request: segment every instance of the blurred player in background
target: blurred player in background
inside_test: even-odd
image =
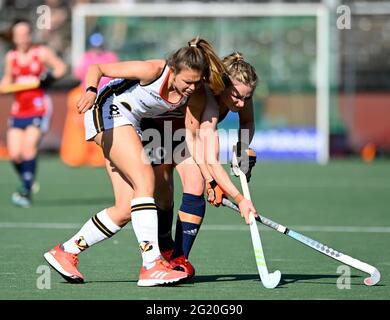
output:
[[[158,214],[159,230],[159,243],[161,252],[165,259],[171,263],[174,268],[187,272],[190,277],[195,274],[195,269],[188,260],[189,254],[199,230],[205,214],[205,202],[203,194],[204,186],[204,180],[206,180],[206,191],[209,202],[217,207],[221,205],[223,197],[227,197],[224,189],[229,190],[230,194],[235,193],[234,187],[218,159],[219,150],[218,145],[217,124],[223,120],[229,112],[238,112],[239,118],[239,140],[237,147],[241,168],[246,174],[248,182],[251,176],[251,170],[256,161],[256,152],[248,147],[254,135],[255,126],[252,96],[257,84],[258,77],[254,68],[244,60],[242,54],[235,52],[223,59],[228,74],[225,80],[226,87],[221,94],[211,97],[219,106],[215,107],[209,103],[205,110],[200,128],[207,130],[207,139],[209,139],[209,145],[216,146],[214,150],[207,150],[210,165],[201,171],[192,158],[187,158],[177,164],[174,160],[181,157],[175,158],[175,149],[181,142],[169,140],[172,144],[173,154],[171,159],[158,159],[157,154],[152,154],[153,158],[160,161],[152,163],[156,180],[155,196]],[[177,129],[184,128],[184,115],[179,112],[169,112],[152,119],[143,119],[142,124],[143,130],[154,128],[159,131],[163,142],[171,137],[164,136],[164,121],[172,122],[173,137]],[[172,240],[171,231],[173,219],[173,171],[175,167],[183,184],[183,195],[177,219],[175,241]],[[248,136],[242,137],[241,130],[248,130]],[[156,151],[161,145],[153,145]],[[144,140],[145,148],[149,144]]]
[[[154,197],[154,188],[155,180],[152,168],[144,151],[140,137],[141,133],[140,124],[141,119],[180,108],[185,108],[186,126],[194,137],[199,124],[204,104],[192,103],[192,99],[203,87],[203,82],[207,83],[219,93],[224,87],[222,76],[225,68],[212,47],[206,40],[197,37],[173,54],[168,60],[129,61],[125,62],[90,66],[87,76],[87,90],[78,103],[78,112],[85,113],[86,139],[95,142],[102,147],[106,160],[106,168],[112,183],[116,202],[112,207],[102,210],[91,218],[74,236],[64,243],[58,245],[44,255],[49,264],[69,282],[83,282],[85,277],[77,270],[78,254],[93,245],[111,237],[119,231],[131,220],[143,260],[137,284],[141,286],[155,286],[161,284],[176,282],[187,277],[186,273],[173,270],[171,265],[162,258],[158,244],[158,228],[157,213]],[[110,82],[97,93],[97,86],[102,76],[119,77]],[[248,217],[250,211],[255,211],[249,200],[241,208]]]
[[[81,85],[84,91],[86,88],[85,84],[86,82],[86,76],[88,69],[89,65],[93,64],[110,63],[119,61],[117,54],[112,51],[106,49],[104,43],[104,39],[102,34],[98,32],[94,32],[89,36],[88,40],[90,48],[83,54],[75,68],[74,73],[75,77],[81,81]],[[108,83],[112,79],[108,77],[102,77],[99,83],[98,88],[99,89]]]
[[[110,63],[119,61],[118,56],[113,52],[105,48],[103,35],[98,32],[94,32],[88,38],[89,48],[81,57],[74,70],[74,76],[81,82],[79,86],[69,91],[67,98],[67,111],[61,143],[60,152],[60,157],[63,162],[72,167],[87,166],[100,167],[105,165],[105,160],[101,148],[96,144],[84,140],[85,130],[83,118],[75,107],[79,98],[85,91],[86,75],[90,64]],[[98,86],[98,90],[109,82],[112,79],[108,77],[102,77]]]
[[[52,108],[51,100],[46,93],[45,89],[51,85],[55,80],[62,77],[66,72],[67,66],[51,49],[43,45],[35,45],[32,40],[32,25],[26,20],[15,20],[11,28],[12,40],[15,48],[6,53],[4,75],[0,83],[0,89],[14,83],[31,83],[40,81],[40,87],[15,93],[15,99],[11,109],[11,114],[9,120],[9,128],[7,132],[7,147],[11,161],[22,183],[21,188],[12,195],[12,202],[17,206],[26,208],[31,206],[32,201],[31,194],[36,172],[38,148],[43,134],[48,130]]]

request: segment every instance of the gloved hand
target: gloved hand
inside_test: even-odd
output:
[[[206,182],[206,187],[207,199],[209,203],[217,207],[219,207],[222,203],[223,198],[228,198],[228,197],[225,191],[219,186],[215,180],[213,180],[209,182]]]
[[[48,72],[43,73],[40,78],[40,87],[44,89],[45,89],[51,86],[52,84],[56,79],[50,71],[46,71]]]
[[[251,175],[251,171],[254,166],[256,163],[257,158],[256,153],[251,147],[250,149],[248,144],[242,142],[238,142],[236,145],[236,153],[238,164],[241,170],[246,176],[248,182],[250,181]]]

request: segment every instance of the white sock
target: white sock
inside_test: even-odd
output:
[[[110,237],[122,229],[114,223],[108,215],[106,209],[105,209],[98,213],[86,222],[82,227],[74,236],[64,243],[63,242],[64,251],[69,252],[74,254],[78,254],[83,251],[89,247]]]
[[[131,202],[132,211],[131,215],[133,228],[139,244],[143,261],[143,265],[147,270],[155,265],[155,260],[160,256],[160,252],[158,242],[158,230],[157,209],[153,197],[139,197],[133,199]]]

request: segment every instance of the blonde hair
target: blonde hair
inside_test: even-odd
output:
[[[167,63],[177,72],[180,72],[184,66],[191,69],[199,70],[214,94],[219,94],[224,90],[225,86],[223,78],[223,75],[227,72],[223,63],[215,52],[212,46],[208,41],[197,36],[197,37],[188,42],[188,46],[183,47],[170,56]]]
[[[257,84],[258,78],[255,68],[250,64],[244,60],[243,55],[239,52],[234,52],[223,59],[223,62],[227,71],[227,75],[229,78],[231,84],[236,81],[237,82],[250,86],[251,88],[255,88]]]

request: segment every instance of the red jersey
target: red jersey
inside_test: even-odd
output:
[[[14,50],[10,52],[11,58],[11,66],[13,82],[18,83],[29,83],[37,81],[45,70],[45,66],[40,59],[40,54],[41,46],[32,46],[28,52],[28,61],[23,61],[23,65],[20,61],[20,54],[18,51]],[[44,90],[40,88],[28,90],[15,93],[15,100],[12,106],[11,112],[11,116],[25,118],[30,117],[41,116],[45,114],[48,108]]]

